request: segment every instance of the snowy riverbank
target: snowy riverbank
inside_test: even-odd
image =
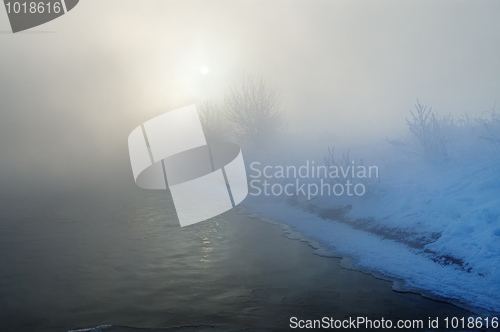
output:
[[[500,313],[500,161],[490,158],[480,161],[456,164],[395,164],[384,168],[379,182],[370,184],[368,193],[362,197],[350,197],[318,196],[312,199],[282,196],[276,197],[261,195],[247,199],[246,204],[250,209],[264,216],[288,225],[305,237],[324,244],[337,254],[351,257],[356,267],[380,273],[389,277],[404,280],[407,288],[416,288],[446,298],[457,300],[464,304]]]

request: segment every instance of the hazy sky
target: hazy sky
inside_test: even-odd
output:
[[[127,135],[139,124],[163,112],[208,98],[221,99],[225,89],[246,71],[263,75],[283,90],[283,104],[288,115],[291,134],[345,141],[396,136],[405,130],[404,120],[417,98],[442,114],[489,111],[500,98],[500,1],[229,1],[104,0],[83,0],[72,11],[58,19],[22,33],[11,34],[5,10],[0,8],[0,178],[4,186],[18,182],[30,187],[29,179],[73,186],[81,182],[128,176]],[[207,76],[199,73],[202,66],[210,68]]]

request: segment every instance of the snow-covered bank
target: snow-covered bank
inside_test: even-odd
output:
[[[403,140],[388,140],[391,144],[386,148],[372,144],[356,156],[368,156],[369,163],[363,158],[356,158],[346,149],[340,154],[324,142],[323,153],[318,153],[318,144],[285,144],[262,158],[249,161],[250,196],[245,203],[254,212],[287,225],[307,238],[321,243],[339,255],[352,257],[355,266],[405,281],[407,288],[416,288],[442,297],[461,301],[466,305],[500,313],[500,116],[494,111],[482,116],[463,115],[458,117],[443,117],[418,102],[406,122],[411,134]]]
[[[455,299],[469,305],[500,313],[500,161],[488,158],[481,162],[477,160],[469,163],[432,165],[426,164],[394,164],[383,169],[380,181],[370,185],[370,192],[362,197],[317,197],[311,200],[283,196],[277,197],[260,195],[247,198],[245,205],[259,214],[290,226],[305,237],[324,244],[337,254],[352,257],[354,265],[360,268],[378,272],[390,277],[404,280],[408,287],[424,290],[445,298]]]
[[[458,300],[470,305],[496,312],[500,312],[499,282],[497,274],[481,275],[470,273],[453,265],[446,265],[435,261],[422,250],[410,247],[397,241],[381,237],[369,232],[354,228],[347,224],[341,222],[324,219],[314,213],[307,212],[297,206],[292,206],[284,202],[271,201],[266,199],[252,197],[245,204],[250,210],[289,226],[295,231],[300,233],[306,238],[311,239],[329,247],[335,255],[347,256],[351,257],[353,265],[358,268],[380,273],[391,278],[404,280],[408,289],[414,288],[428,291],[438,296]]]

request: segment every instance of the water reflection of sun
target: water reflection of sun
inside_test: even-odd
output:
[[[209,229],[208,230],[208,234],[204,236],[203,235],[202,242],[203,240],[202,251],[202,255],[201,262],[209,263],[213,260],[210,258],[210,254],[214,251],[214,246],[213,241],[208,237],[213,237],[218,238],[218,229],[219,223],[214,223],[216,224],[211,225]]]

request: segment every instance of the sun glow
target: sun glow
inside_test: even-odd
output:
[[[209,68],[207,66],[204,66],[200,67],[200,73],[203,75],[207,75],[209,71]]]

